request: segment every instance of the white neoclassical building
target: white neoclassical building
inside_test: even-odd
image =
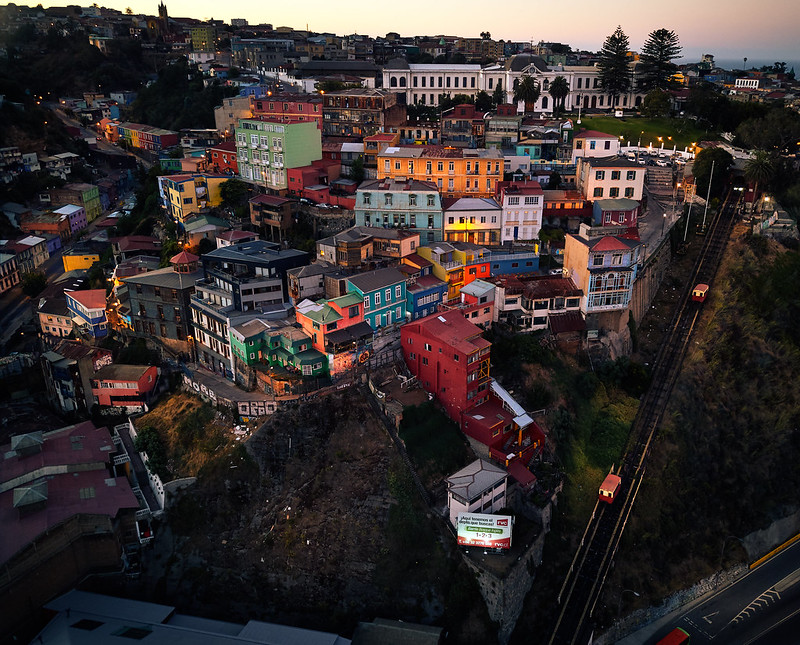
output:
[[[633,90],[636,84],[634,73],[631,91],[617,98],[616,104],[612,107],[611,96],[600,87],[599,70],[596,66],[548,66],[541,57],[519,54],[505,63],[482,67],[477,64],[419,64],[409,63],[404,59],[391,60],[383,69],[383,88],[393,92],[405,93],[406,104],[438,105],[440,93],[452,96],[462,93],[473,98],[482,90],[491,95],[500,82],[505,92],[506,102],[512,103],[515,84],[522,76],[531,75],[538,81],[541,93],[533,111],[541,113],[552,113],[554,109],[554,99],[549,93],[550,84],[557,76],[564,76],[571,91],[565,100],[565,110],[570,111],[577,110],[579,105],[584,109],[634,108],[640,104],[647,92]]]

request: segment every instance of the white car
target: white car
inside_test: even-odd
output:
[[[656,165],[663,167],[665,167],[669,166],[669,161],[665,159],[660,159],[656,160]]]

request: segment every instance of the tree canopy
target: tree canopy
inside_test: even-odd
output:
[[[800,139],[800,115],[788,109],[777,107],[770,110],[762,117],[751,118],[744,121],[737,127],[736,133],[748,147],[756,149],[790,153],[795,152],[798,148],[797,144]]]
[[[612,105],[618,96],[628,91],[631,83],[631,75],[628,63],[628,54],[630,47],[629,38],[622,30],[620,26],[606,39],[599,55],[599,75],[601,87],[612,96]]]
[[[710,180],[712,184],[711,197],[720,195],[724,185],[728,172],[734,161],[732,155],[722,148],[710,148],[701,150],[697,155],[692,168],[696,183],[697,195],[705,197],[707,193]],[[713,164],[713,179],[711,176],[712,166]]]
[[[669,114],[671,102],[669,93],[660,89],[652,89],[644,98],[641,109],[643,115],[649,118],[657,118]]]
[[[640,54],[641,72],[639,86],[643,89],[660,89],[665,90],[670,88],[672,84],[670,80],[678,67],[672,61],[680,57],[682,51],[677,34],[673,31],[661,28],[650,33],[644,44]]]
[[[514,92],[514,100],[518,102],[523,100],[525,104],[525,112],[532,111],[534,105],[538,99],[541,93],[540,88],[533,76],[525,75],[520,78]]]
[[[554,78],[550,85],[549,90],[550,95],[553,97],[557,112],[562,111],[563,113],[565,100],[569,93],[569,85],[565,77],[559,75]]]
[[[498,78],[498,80],[492,95],[492,101],[495,106],[505,103],[505,93],[503,89],[502,80]]]

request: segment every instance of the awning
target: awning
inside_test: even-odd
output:
[[[326,335],[326,341],[331,344],[340,345],[352,342],[357,342],[367,337],[372,338],[374,333],[370,325],[364,321],[340,330],[336,330]]]

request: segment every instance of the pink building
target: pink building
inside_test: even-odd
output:
[[[159,374],[159,368],[151,365],[147,366],[133,365],[111,364],[103,367],[95,373],[91,381],[92,394],[96,404],[102,407],[115,407],[124,408],[127,414],[146,411],[155,389]]]

